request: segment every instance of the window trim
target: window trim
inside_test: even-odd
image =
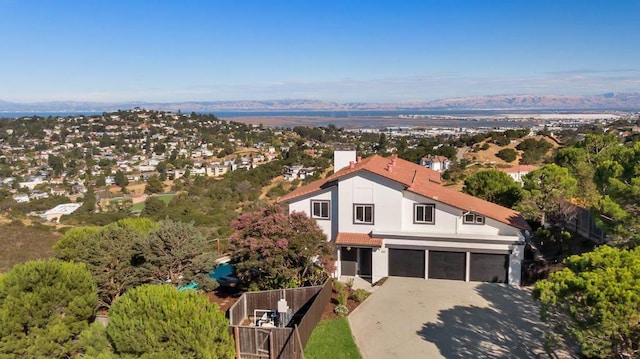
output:
[[[424,224],[433,225],[435,224],[435,220],[436,214],[435,207],[436,207],[434,203],[414,203],[413,214],[413,223],[416,224]],[[417,220],[417,207],[430,208],[431,212],[431,216],[432,220],[430,221],[423,221]]]
[[[468,212],[470,213],[463,214],[463,224],[468,225],[484,225],[486,221],[486,216],[480,215],[476,213],[472,212]],[[472,221],[468,221],[466,217],[472,215],[473,215],[473,219]]]
[[[311,210],[310,208],[311,214],[311,218],[321,220],[330,220],[331,218],[331,207],[330,200],[311,200],[310,202]],[[314,204],[316,204],[317,203],[321,204],[320,205],[320,215],[316,215],[314,212]],[[327,205],[327,212],[326,217],[322,217],[322,207],[323,203]]]
[[[353,206],[353,224],[362,225],[374,225],[375,223],[375,206],[374,204],[362,203],[354,203]],[[356,217],[357,215],[357,207],[361,207],[365,208],[370,207],[371,209],[371,222],[359,221],[358,221]],[[363,211],[363,216],[366,217],[365,213]]]

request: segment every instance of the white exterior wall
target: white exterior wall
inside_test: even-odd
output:
[[[447,233],[453,234],[457,233],[464,234],[497,235],[517,236],[519,232],[518,229],[498,221],[485,217],[485,225],[467,224],[463,224],[463,215],[465,211],[425,197],[409,192],[405,192],[402,202],[401,230],[406,232],[430,234]],[[414,223],[414,203],[427,204],[435,204],[435,224],[428,224]],[[390,228],[383,228],[376,226],[378,230],[393,230]]]
[[[369,233],[375,228],[383,228],[393,230],[400,230],[400,220],[402,216],[398,211],[402,204],[402,186],[394,182],[373,174],[364,172],[356,176],[350,176],[339,182],[338,191],[338,197],[340,201],[338,210],[340,214],[338,226],[341,232],[364,233]],[[354,224],[353,204],[374,204],[374,225],[360,224]]]
[[[296,212],[304,212],[309,217],[311,217],[311,200],[321,200],[330,201],[330,220],[316,219],[316,221],[327,237],[328,241],[334,240],[337,233],[337,224],[336,217],[338,217],[337,208],[337,200],[335,200],[336,187],[332,187],[311,196],[301,198],[296,201],[289,204],[289,213]]]
[[[388,276],[388,249],[383,247],[379,248],[375,248],[372,252],[372,283],[375,283],[384,277]]]
[[[510,247],[512,251],[509,260],[509,269],[508,276],[509,274],[508,283],[510,285],[518,286],[521,284],[522,262],[524,258],[524,245],[514,245]]]

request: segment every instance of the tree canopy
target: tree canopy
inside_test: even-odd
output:
[[[240,280],[251,289],[272,289],[294,287],[319,284],[328,278],[333,269],[332,249],[321,229],[314,220],[301,213],[288,214],[282,206],[272,205],[260,208],[256,211],[242,214],[232,223],[232,227],[235,231],[230,238],[232,253],[232,261],[236,263],[236,271]]]
[[[153,358],[207,358],[214,359],[233,358],[235,354],[233,339],[228,330],[228,322],[216,304],[211,304],[206,297],[192,291],[180,291],[168,285],[144,285],[129,291],[115,302],[110,311],[109,323],[106,331],[116,354]]]
[[[523,177],[523,198],[517,209],[523,213],[529,219],[538,220],[542,223],[549,222],[555,224],[564,224],[574,213],[574,208],[570,201],[577,192],[577,180],[571,176],[567,169],[551,164],[540,168],[529,173]]]
[[[161,222],[159,227],[142,238],[138,248],[140,255],[144,258],[146,269],[154,278],[154,282],[164,282],[169,281],[177,285],[186,284],[195,279],[196,275],[206,273],[215,267],[215,254],[210,248],[210,244],[202,234],[191,224],[167,220]]]
[[[73,264],[53,259],[45,261],[34,261],[14,266],[12,270],[0,277],[0,357],[19,358],[59,358],[70,357],[76,354],[78,350],[77,339],[81,332],[87,328],[94,313],[98,299],[95,284],[89,270],[82,264]]]
[[[640,247],[632,250],[623,250],[605,246],[579,256],[571,256],[564,261],[565,268],[550,275],[548,279],[537,283],[533,294],[542,304],[542,319],[548,323],[554,331],[563,334],[568,334],[576,339],[584,355],[600,358],[626,358],[639,357],[640,351]]]
[[[492,169],[474,173],[466,178],[464,182],[463,192],[467,193],[491,202],[510,208],[520,201],[522,194],[521,186],[513,180],[509,175],[501,171]]]
[[[214,267],[215,252],[203,236],[193,225],[168,220],[158,223],[146,218],[128,218],[103,227],[80,227],[69,230],[55,245],[54,250],[58,259],[85,263],[93,275],[98,285],[98,292],[101,306],[108,307],[120,296],[128,290],[144,283],[163,283],[169,281],[177,286],[193,281],[197,282],[206,280],[210,289],[212,284],[206,278],[197,275],[206,273]]]
[[[605,230],[612,243],[622,246],[636,246],[640,241],[640,183],[640,142],[632,141],[622,144],[615,134],[587,134],[585,139],[576,143],[572,146],[559,150],[556,156],[556,163],[565,168],[578,180],[580,191],[579,195],[581,202],[595,213],[598,225]]]

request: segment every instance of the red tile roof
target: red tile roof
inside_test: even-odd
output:
[[[402,184],[410,191],[466,211],[470,211],[521,229],[529,229],[528,225],[518,212],[510,209],[443,186],[440,179],[440,173],[414,163],[395,157],[384,158],[378,155],[373,155],[351,166],[346,167],[326,178],[315,181],[301,187],[278,199],[278,202],[288,202],[296,198],[316,192],[332,181],[358,171],[367,171]]]
[[[382,244],[382,239],[378,238],[371,238],[370,234],[362,233],[357,233],[339,232],[336,239],[336,244],[341,245],[367,246],[373,246],[380,247]]]
[[[529,172],[533,171],[539,168],[539,167],[531,165],[518,165],[518,166],[507,168],[500,169],[500,171],[502,171],[506,173]]]

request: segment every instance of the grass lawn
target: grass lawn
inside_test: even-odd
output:
[[[156,195],[153,197],[157,197],[160,199],[168,205],[171,201],[175,195],[176,194],[165,194],[163,195]],[[144,207],[144,202],[143,202],[135,204],[131,207],[131,211],[141,211]]]
[[[325,320],[319,323],[314,330],[305,349],[305,358],[310,359],[328,358],[339,359],[348,359],[361,358],[359,350],[354,342],[348,322],[346,318],[332,319]]]

